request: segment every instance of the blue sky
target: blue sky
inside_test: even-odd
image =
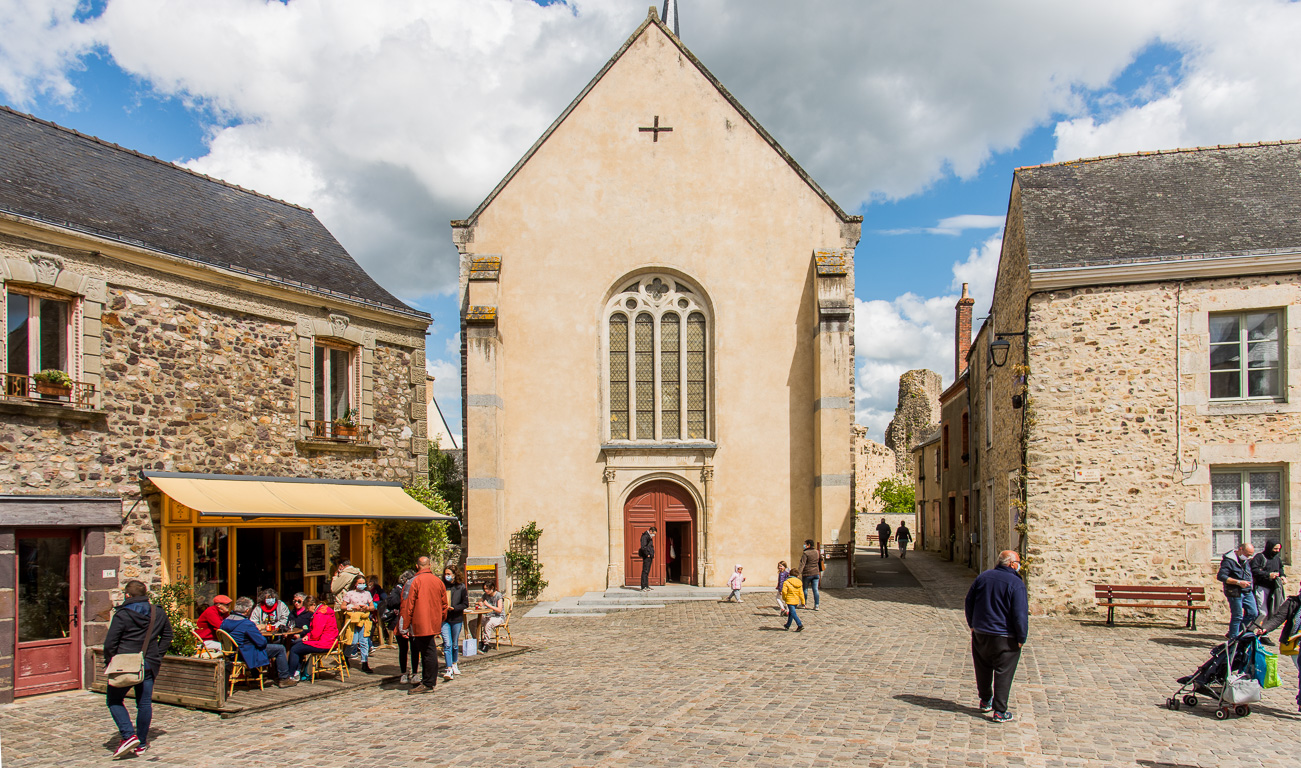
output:
[[[897,374],[912,367],[931,367],[951,379],[952,307],[960,281],[972,281],[979,317],[986,304],[1014,167],[1096,154],[1301,136],[1299,8],[1281,0],[1212,0],[1070,3],[1004,0],[957,6],[942,18],[909,4],[831,0],[809,7],[770,0],[680,0],[683,40],[842,206],[865,216],[858,256],[858,418],[878,440],[892,408]],[[469,212],[644,17],[646,1],[433,0],[424,4],[228,0],[188,3],[181,0],[17,0],[0,14],[0,96],[4,103],[62,125],[310,207],[381,284],[435,317],[427,349],[444,413],[458,419],[454,255],[446,222]]]

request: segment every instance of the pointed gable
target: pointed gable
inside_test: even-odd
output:
[[[704,65],[658,17],[652,6],[646,19],[471,214],[467,219],[453,222],[454,226],[473,226],[554,137],[559,132],[566,130],[574,115],[588,105],[594,92],[618,87],[609,81],[620,79],[610,73],[629,65],[628,59],[637,57],[653,45],[662,43],[667,53],[676,54],[679,68],[697,73],[700,81],[696,89],[710,91],[731,109],[737,120],[725,122],[725,130],[730,132],[746,126],[765,142],[778,159],[843,222],[862,222],[862,216],[849,216],[740,103]],[[635,133],[631,125],[612,125],[610,129],[618,131],[623,138],[633,137],[658,144],[662,134],[647,129],[658,126],[655,111],[657,102],[647,99],[645,111],[649,111],[644,121],[637,124]],[[669,122],[702,115],[658,115],[670,132],[662,135],[666,142],[674,139],[671,132],[682,133],[684,129],[670,127]]]

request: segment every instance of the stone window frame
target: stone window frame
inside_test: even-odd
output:
[[[315,402],[316,373],[315,368],[315,354],[317,350],[346,352],[347,356],[346,369],[347,395],[349,410],[356,409],[360,414],[360,347],[354,344],[342,343],[327,339],[316,338],[314,342],[313,357],[313,383],[314,389],[313,416],[317,416],[317,406],[321,404]],[[320,410],[324,421],[333,421],[347,414],[333,413],[327,402]],[[333,367],[327,354],[324,358],[325,365]],[[325,388],[330,389],[330,381],[327,377]],[[329,399],[334,399],[332,390]]]
[[[986,448],[992,448],[993,444],[994,431],[993,422],[993,380],[992,376],[987,376],[985,384],[985,401],[983,405],[985,433],[985,444]]]
[[[1209,465],[1206,477],[1209,500],[1209,530],[1212,555],[1217,557],[1234,548],[1243,541],[1249,541],[1250,537],[1244,539],[1242,534],[1251,530],[1249,506],[1242,503],[1252,501],[1247,476],[1254,473],[1269,473],[1279,475],[1279,525],[1276,540],[1288,546],[1290,525],[1289,504],[1289,463],[1270,462],[1266,463],[1227,463]],[[1216,528],[1214,517],[1214,479],[1215,475],[1239,475],[1242,492],[1238,500],[1242,509],[1241,525],[1236,529],[1238,533],[1233,547],[1223,548],[1216,545],[1216,532],[1230,529]]]
[[[711,442],[713,438],[714,351],[712,342],[714,317],[707,296],[697,281],[664,272],[651,271],[622,277],[613,287],[604,307],[601,328],[601,395],[603,418],[602,438],[609,444],[683,443],[687,444]],[[613,414],[611,390],[611,322],[617,314],[626,318],[627,334],[628,438],[614,438],[612,431]],[[637,408],[636,327],[638,318],[649,314],[653,333],[653,374],[649,380],[653,390],[654,433],[651,437],[639,435],[637,428]],[[662,344],[664,317],[670,314],[678,315],[679,376],[677,411],[679,415],[678,437],[664,437],[663,418]],[[690,319],[697,314],[704,319],[704,435],[690,438],[690,417],[687,356],[689,352],[687,338]]]
[[[1210,356],[1215,346],[1210,337],[1210,321],[1217,317],[1234,316],[1240,319],[1240,335],[1237,343],[1242,367],[1239,370],[1239,383],[1242,388],[1238,396],[1230,397],[1215,397],[1212,393],[1211,382],[1214,378],[1215,371],[1209,368],[1207,396],[1211,402],[1218,404],[1248,402],[1285,402],[1287,390],[1287,349],[1288,341],[1286,308],[1281,307],[1263,307],[1259,308],[1241,308],[1207,313],[1207,364],[1210,365]],[[1243,347],[1249,342],[1244,337],[1246,332],[1245,317],[1252,314],[1272,314],[1277,316],[1276,324],[1278,336],[1277,343],[1277,364],[1278,378],[1276,394],[1254,395],[1247,394],[1248,379],[1247,374],[1249,369]]]
[[[66,298],[71,301],[69,345],[68,354],[70,364],[68,373],[74,381],[93,387],[92,409],[102,408],[102,316],[107,299],[107,282],[66,267],[65,259],[54,254],[33,250],[24,257],[0,259],[0,359],[8,360],[8,295],[10,291],[32,295]]]
[[[303,439],[311,439],[311,432],[308,422],[315,419],[315,384],[314,357],[318,341],[333,346],[351,347],[357,351],[353,369],[353,383],[357,397],[353,407],[358,408],[358,424],[371,426],[374,421],[374,368],[376,335],[373,331],[357,328],[345,314],[331,314],[324,318],[299,317],[296,330],[298,341],[298,422],[299,432]]]

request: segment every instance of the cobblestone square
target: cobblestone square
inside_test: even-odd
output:
[[[1173,713],[1162,707],[1178,676],[1192,672],[1223,627],[1208,620],[1197,633],[1178,628],[1176,620],[1126,621],[1112,629],[1095,620],[1035,619],[1011,702],[1018,721],[998,726],[977,713],[961,602],[969,576],[927,554],[911,553],[908,559],[866,563],[861,572],[875,585],[824,593],[821,611],[806,611],[804,633],[784,632],[772,602],[747,596],[744,604],[686,603],[598,618],[512,619],[517,638],[537,650],[478,667],[427,696],[409,697],[393,683],[320,701],[231,720],[156,704],[150,756],[125,762],[174,766],[345,766],[353,768],[418,766],[1147,766],[1295,766],[1301,739],[1301,715],[1295,711],[1295,668],[1282,659],[1283,687],[1270,690],[1248,718],[1217,722],[1206,705]],[[4,768],[102,766],[116,737],[101,696],[79,692],[25,700],[0,708],[0,755]]]

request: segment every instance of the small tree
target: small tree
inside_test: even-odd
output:
[[[428,486],[433,489],[445,500],[453,515],[460,517],[463,495],[461,474],[452,454],[431,446],[428,450]],[[453,543],[460,544],[459,529],[449,530]]]
[[[882,513],[889,514],[904,515],[913,513],[915,509],[915,494],[913,485],[897,477],[888,477],[879,481],[871,496],[882,504]]]
[[[451,551],[448,533],[449,523],[441,521],[386,520],[380,522],[375,540],[381,551],[383,559],[383,579],[385,584],[394,584],[402,570],[415,570],[417,558],[428,554],[438,570]],[[431,487],[421,484],[404,488],[407,494],[434,512],[443,515],[453,515],[452,511],[441,495]]]
[[[195,627],[194,622],[187,617],[187,608],[193,604],[192,591],[187,580],[179,580],[172,583],[163,585],[151,591],[149,597],[151,603],[163,609],[173,630],[173,639],[165,653],[181,656],[194,656],[198,649],[198,642],[192,632]]]

